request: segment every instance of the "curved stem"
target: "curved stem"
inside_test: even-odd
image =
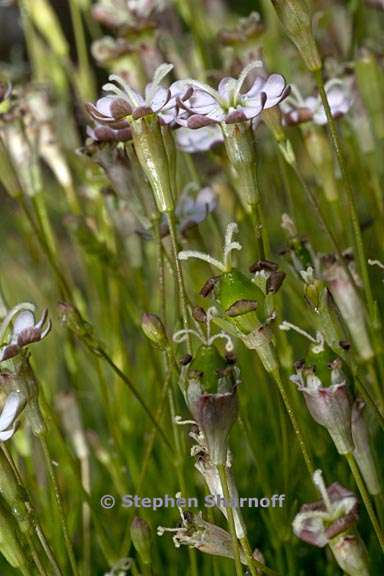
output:
[[[237,576],[241,576],[243,575],[240,558],[240,550],[239,543],[237,538],[234,520],[233,513],[231,506],[226,507],[227,514],[227,518],[229,529],[231,534],[234,558],[236,573]],[[231,500],[230,494],[227,481],[226,468],[224,464],[218,464],[217,468],[223,493],[225,500],[229,503]]]
[[[353,476],[363,501],[373,527],[377,537],[382,550],[384,553],[384,536],[378,521],[374,510],[372,505],[365,485],[357,465],[356,464],[352,453],[346,453],[345,456],[347,460],[351,470]]]
[[[153,414],[151,410],[146,403],[141,395],[126,374],[115,364],[113,360],[109,355],[103,348],[99,347],[97,350],[97,352],[109,365],[113,370],[119,377],[128,387],[140,404],[152,422],[156,427],[160,433],[162,438],[166,444],[168,448],[173,449],[165,433],[158,423]]]

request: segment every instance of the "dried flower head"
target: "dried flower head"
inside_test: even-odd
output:
[[[115,29],[122,29],[133,32],[138,32],[154,26],[153,17],[159,12],[163,10],[166,4],[166,0],[98,0],[92,7],[92,16],[97,21],[108,28]]]
[[[219,31],[218,36],[219,41],[225,46],[234,46],[250,42],[253,44],[254,40],[258,39],[264,32],[265,28],[261,20],[260,14],[257,12],[252,12],[245,18],[240,18],[236,26],[232,28],[226,28]]]
[[[7,342],[0,347],[0,362],[9,359],[15,356],[25,347],[32,343],[37,342],[45,338],[51,330],[51,322],[48,318],[48,309],[44,310],[39,321],[36,322],[35,315],[36,307],[30,303],[22,303],[11,309],[3,320],[0,327],[0,339],[2,341],[11,323],[13,322]]]
[[[162,526],[158,526],[157,533],[160,537],[167,532],[174,533],[173,540],[175,547],[178,548],[182,545],[186,545],[197,549],[204,553],[211,555],[229,558],[233,558],[233,550],[231,537],[229,533],[221,528],[204,520],[200,511],[197,515],[189,512],[184,512],[181,508],[179,509],[182,521],[180,526],[176,528],[167,528]],[[245,556],[241,553],[241,561],[246,564]]]
[[[322,500],[306,504],[301,507],[293,522],[293,531],[301,540],[318,547],[324,547],[334,538],[354,526],[358,518],[358,501],[355,495],[350,491],[346,489],[338,483],[333,483],[326,489],[323,479],[321,471],[317,470],[314,474],[313,478],[322,496]]]

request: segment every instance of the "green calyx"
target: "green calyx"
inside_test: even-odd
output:
[[[257,310],[263,303],[263,295],[253,282],[237,269],[223,274],[217,284],[216,293],[217,300],[229,321],[240,331],[247,334],[256,328],[261,324],[257,314]]]
[[[149,114],[144,117],[137,119],[132,122],[133,136],[135,150],[142,168],[150,183],[158,210],[162,213],[166,212],[170,212],[174,210],[174,200],[172,194],[172,190],[169,163],[169,154],[165,145],[159,121],[155,114]]]
[[[227,366],[227,362],[219,352],[215,346],[201,345],[198,349],[190,365],[190,369],[198,372],[202,374],[201,381],[202,386],[206,392],[213,393],[217,391],[218,376],[218,372]]]

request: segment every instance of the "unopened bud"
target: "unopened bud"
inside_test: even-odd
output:
[[[143,331],[149,340],[155,345],[159,348],[164,350],[168,344],[168,340],[164,326],[162,322],[159,317],[155,314],[145,313],[142,317],[142,324],[141,324]]]
[[[151,539],[152,541],[151,529],[148,523],[142,518],[136,516],[133,520],[130,528],[130,532],[133,544],[143,564],[147,565],[151,565]]]
[[[367,485],[368,490],[372,495],[376,495],[381,492],[381,488],[373,456],[371,449],[368,429],[365,418],[365,403],[362,399],[357,399],[354,404],[352,410],[352,435],[355,448],[353,454]]]
[[[320,70],[322,66],[319,54],[312,31],[312,14],[307,0],[271,0],[274,6],[278,16],[288,36],[298,49],[308,69],[312,72]]]
[[[322,259],[323,270],[323,276],[327,283],[338,308],[343,319],[348,328],[357,351],[363,360],[368,360],[373,357],[373,352],[368,333],[365,319],[364,310],[361,300],[345,269],[337,259],[332,255],[326,256]]]

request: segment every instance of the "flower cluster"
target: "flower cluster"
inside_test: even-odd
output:
[[[168,88],[162,85],[162,81],[172,69],[172,65],[162,64],[156,71],[152,82],[147,85],[143,96],[134,90],[124,79],[116,75],[110,75],[110,82],[103,87],[107,94],[94,104],[87,104],[88,112],[95,121],[112,129],[119,130],[127,128],[130,121],[155,113],[162,125],[178,125],[194,129],[213,124],[225,123],[230,124],[254,119],[260,116],[263,110],[276,106],[288,96],[290,90],[281,74],[273,74],[268,76],[258,75],[249,83],[249,77],[255,68],[263,65],[257,60],[245,67],[238,79],[228,77],[221,79],[217,91],[203,83],[190,79],[176,81]],[[243,89],[248,82],[248,89]]]

